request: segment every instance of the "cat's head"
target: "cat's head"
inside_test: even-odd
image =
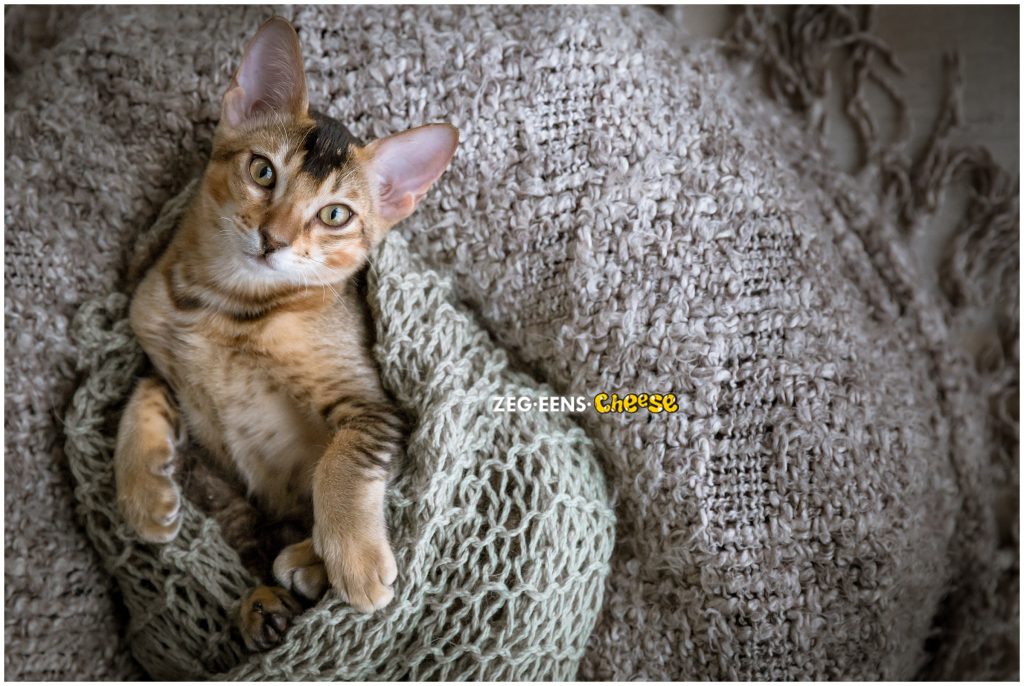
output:
[[[224,98],[209,165],[203,181],[204,200],[216,215],[213,240],[216,262],[225,280],[278,284],[331,284],[345,278],[363,265],[369,252],[390,227],[410,215],[421,198],[448,166],[458,142],[458,130],[447,124],[425,125],[363,145],[337,120],[310,112],[300,46],[296,32],[286,20],[276,17],[264,23],[247,47],[240,66]]]

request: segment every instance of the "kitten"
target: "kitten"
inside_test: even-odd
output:
[[[131,303],[130,322],[160,377],[144,378],[134,390],[120,424],[115,457],[118,503],[128,523],[143,540],[156,543],[172,540],[180,529],[180,490],[173,477],[176,449],[188,432],[224,469],[232,470],[258,504],[274,517],[305,523],[308,538],[279,552],[272,570],[281,587],[254,589],[241,602],[240,628],[250,649],[266,649],[279,641],[299,606],[292,594],[315,601],[330,585],[355,608],[369,613],[390,603],[397,571],[384,519],[385,486],[403,435],[403,423],[383,390],[367,346],[365,313],[352,279],[389,228],[406,217],[449,164],[458,142],[458,130],[445,124],[423,126],[362,146],[338,121],[309,111],[299,39],[288,21],[276,16],[264,24],[249,44],[223,101],[210,159],[199,190],[165,252],[143,280]]]

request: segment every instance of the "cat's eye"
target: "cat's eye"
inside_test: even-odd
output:
[[[276,175],[273,167],[269,160],[264,157],[255,155],[249,165],[249,171],[252,179],[259,185],[266,188],[271,188],[274,184]]]
[[[347,206],[340,204],[326,206],[320,210],[319,215],[320,220],[326,225],[332,227],[339,227],[345,225],[353,215],[352,211]]]

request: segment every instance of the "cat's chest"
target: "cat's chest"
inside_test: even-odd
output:
[[[199,331],[183,335],[177,357],[181,387],[178,392],[190,428],[200,442],[232,466],[253,492],[274,509],[283,512],[300,506],[310,491],[313,468],[326,449],[330,437],[325,422],[298,399],[296,390],[283,383],[279,371],[284,362],[215,342]]]

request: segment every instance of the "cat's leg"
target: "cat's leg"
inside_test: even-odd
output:
[[[392,585],[397,577],[397,567],[388,538],[384,514],[384,501],[391,457],[396,449],[394,438],[398,431],[371,431],[358,421],[338,430],[316,469],[313,486],[314,517],[313,542],[315,551],[323,561],[331,585],[355,608],[366,613],[387,606],[394,596]]]
[[[312,539],[305,540],[287,547],[282,550],[273,563],[273,574],[278,583],[293,593],[311,601],[317,601],[324,593],[328,586],[327,574],[322,560],[315,552]]]
[[[239,611],[238,626],[247,648],[252,651],[262,651],[273,647],[280,643],[293,618],[302,611],[301,607],[286,589],[280,587],[260,586],[249,592],[242,600]]]
[[[128,524],[145,541],[156,543],[168,542],[177,535],[181,524],[181,498],[179,489],[172,477],[175,459],[175,446],[183,438],[179,433],[181,423],[179,415],[169,396],[169,390],[159,379],[147,378],[139,382],[130,399],[120,422],[114,460],[118,505]]]

